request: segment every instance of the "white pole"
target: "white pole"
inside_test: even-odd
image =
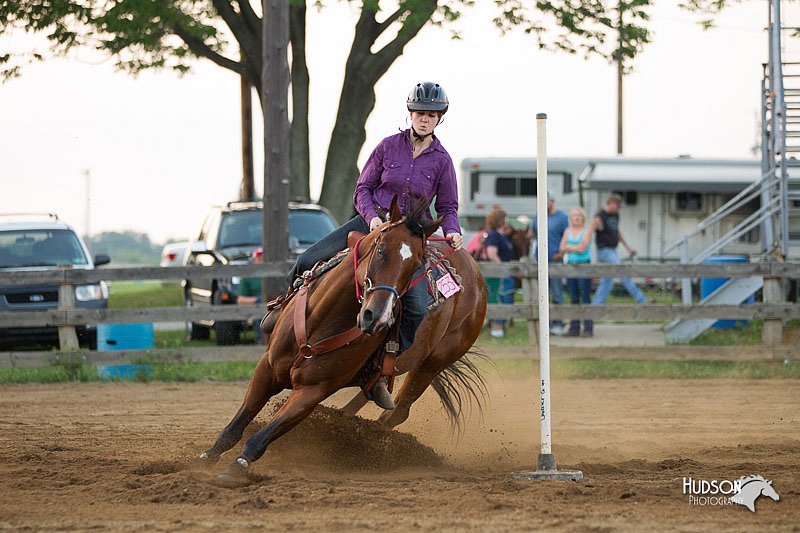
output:
[[[548,181],[546,145],[546,113],[537,113],[537,221],[538,279],[539,289],[538,300],[540,367],[540,415],[541,447],[536,466],[536,471],[512,473],[512,477],[545,480],[582,480],[584,474],[580,471],[561,471],[557,469],[555,456],[552,452],[550,386],[549,311],[548,262]]]
[[[537,117],[537,227],[538,264],[538,299],[540,366],[540,411],[541,433],[541,454],[548,455],[552,453],[551,448],[550,385],[549,307],[548,262],[548,205],[546,138],[546,114],[538,112]]]

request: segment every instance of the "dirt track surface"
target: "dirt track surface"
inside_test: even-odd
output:
[[[206,468],[193,459],[208,446],[238,407],[246,384],[87,384],[0,386],[0,529],[166,531],[193,530],[487,530],[559,530],[800,531],[800,381],[670,380],[579,380],[555,382],[553,399],[555,452],[561,467],[581,468],[587,477],[581,482],[547,482],[511,479],[510,473],[533,468],[538,450],[538,421],[534,420],[535,380],[489,378],[492,400],[482,419],[471,417],[460,440],[453,440],[435,395],[427,392],[399,433],[388,432],[369,421],[348,418],[324,408],[270,448],[252,468],[252,484],[229,490],[209,483],[241,449],[240,444],[216,466]],[[731,479],[758,473],[771,480],[782,500],[757,499],[755,514],[742,506],[713,507],[690,506],[681,491],[682,478]],[[327,405],[342,405],[352,392],[331,398]]]

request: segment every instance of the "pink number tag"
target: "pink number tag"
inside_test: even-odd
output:
[[[449,273],[444,276],[440,278],[436,281],[437,288],[445,298],[448,298],[457,292],[460,291],[460,287],[455,281]]]

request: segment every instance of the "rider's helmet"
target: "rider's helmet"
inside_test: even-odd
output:
[[[443,87],[436,83],[432,82],[422,82],[415,85],[411,90],[408,96],[407,103],[407,107],[409,111],[437,111],[443,114],[447,112],[449,105],[448,97]]]

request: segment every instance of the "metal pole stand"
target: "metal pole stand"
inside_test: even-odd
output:
[[[557,471],[556,460],[551,448],[550,379],[549,321],[548,250],[548,205],[546,139],[546,114],[540,112],[537,117],[537,214],[538,286],[540,371],[540,399],[541,449],[537,459],[536,471],[511,473],[513,478],[569,480],[580,481],[583,477],[582,471]]]

